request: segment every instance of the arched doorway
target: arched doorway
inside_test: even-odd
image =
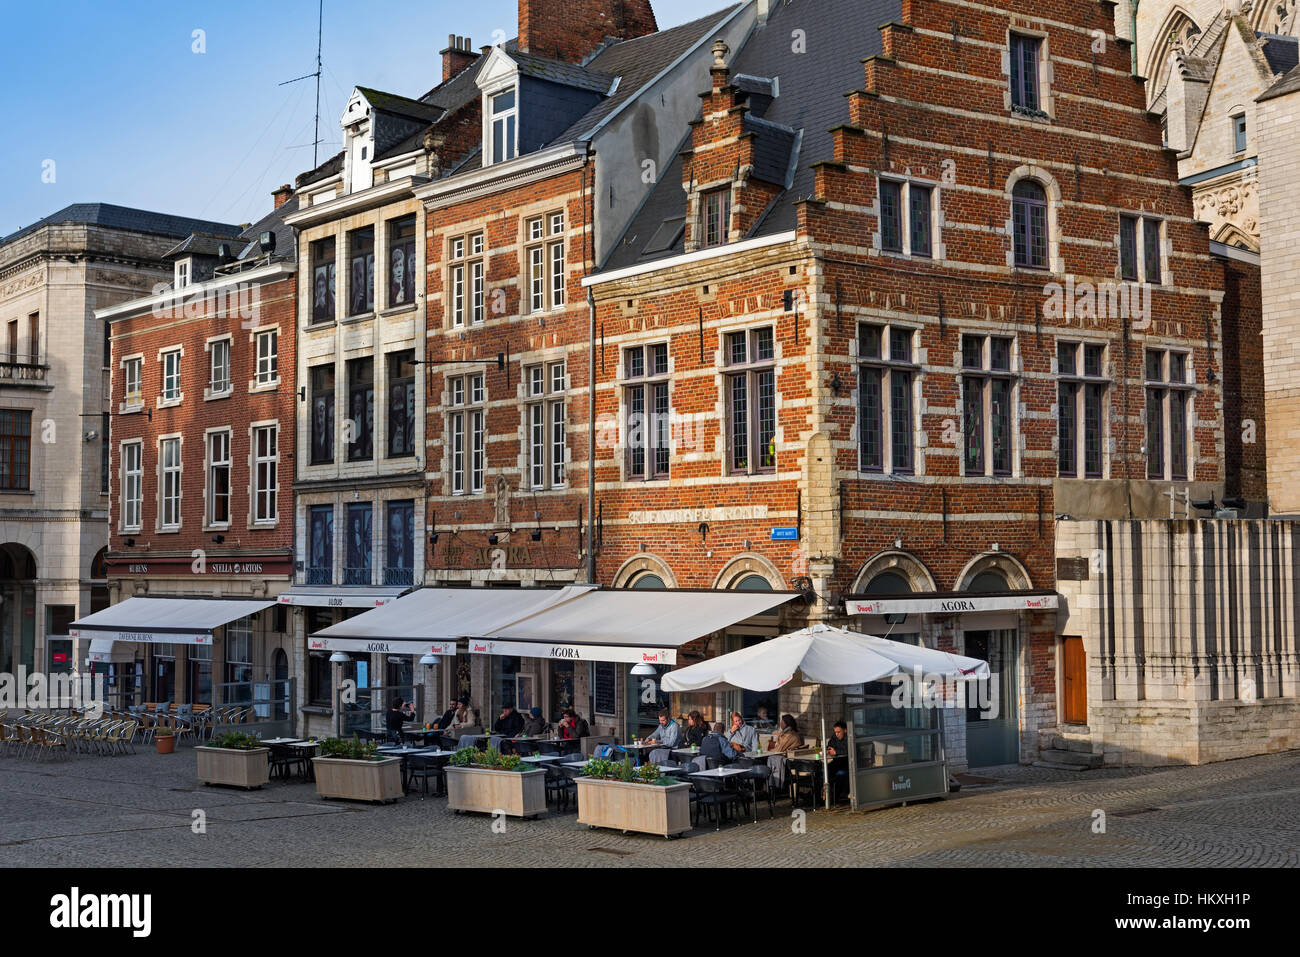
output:
[[[37,577],[36,561],[31,551],[21,544],[7,543],[0,546],[0,664],[5,672],[14,673],[20,665],[30,673],[37,671],[35,658],[36,616],[35,582]]]
[[[991,678],[968,687],[966,728],[968,765],[973,768],[1017,763],[1019,759],[1019,727],[1018,674],[1019,635],[1017,627],[964,631],[964,654],[988,662]],[[990,566],[972,568],[965,590],[972,593],[998,593],[1013,590],[1007,576],[1000,569]],[[996,703],[996,710],[983,705]]]

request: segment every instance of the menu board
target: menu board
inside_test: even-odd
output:
[[[617,712],[617,669],[615,663],[609,662],[594,662],[594,692],[595,710],[596,714],[614,716]]]

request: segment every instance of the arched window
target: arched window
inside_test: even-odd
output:
[[[761,576],[751,574],[746,576],[738,581],[734,586],[734,590],[757,591],[772,591],[772,586],[766,579]]]
[[[975,576],[967,589],[968,592],[1001,592],[1010,590],[1007,579],[998,572],[992,571],[984,571]]]
[[[631,583],[630,587],[634,589],[665,589],[666,585],[663,579],[658,575],[651,573],[646,573],[639,576]]]
[[[912,590],[910,583],[901,574],[886,571],[876,576],[868,583],[864,594],[871,595],[885,595],[910,594]]]
[[[1047,195],[1042,185],[1032,179],[1024,179],[1014,186],[1012,196],[1012,217],[1014,260],[1016,266],[1021,268],[1048,269],[1048,212]]]

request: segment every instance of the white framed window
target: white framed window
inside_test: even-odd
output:
[[[517,92],[514,87],[488,96],[488,111],[489,139],[486,152],[489,158],[489,165],[513,159],[517,154],[517,131],[518,113]]]
[[[231,433],[228,428],[207,433],[208,448],[207,452],[208,468],[206,494],[206,517],[208,525],[214,527],[227,527],[230,523],[231,458]]]
[[[278,329],[259,330],[254,333],[255,355],[255,387],[271,387],[278,383]]]
[[[859,467],[864,473],[909,474],[914,472],[914,385],[920,370],[913,360],[914,330],[903,326],[863,324],[858,328],[858,417]]]
[[[529,484],[533,489],[562,488],[566,482],[567,450],[567,411],[566,407],[567,379],[565,363],[561,361],[530,366],[525,369],[525,381],[528,402],[526,406]]]
[[[190,259],[180,259],[174,263],[174,288],[178,290],[190,286]]]
[[[124,388],[123,397],[123,408],[143,406],[142,381],[142,371],[143,357],[138,355],[126,357],[121,361]]]
[[[451,460],[451,492],[457,495],[482,493],[485,488],[486,446],[486,395],[484,374],[476,374],[448,379],[449,402],[448,437]]]
[[[230,393],[232,389],[231,374],[231,340],[229,336],[208,341],[209,359],[209,380],[206,398],[216,397]]]
[[[462,327],[469,323],[481,323],[485,316],[485,283],[484,236],[481,232],[452,239],[449,244],[448,289],[448,309],[452,327]]]
[[[1190,458],[1194,384],[1190,381],[1191,357],[1189,353],[1173,350],[1148,348],[1145,352],[1144,372],[1146,401],[1146,444],[1147,472],[1149,480],[1186,481],[1191,474]]]
[[[138,440],[121,443],[121,477],[122,503],[121,526],[122,531],[141,531],[142,493],[142,442]]]
[[[701,214],[701,246],[706,249],[727,244],[730,239],[731,187],[726,186],[721,188],[710,190],[700,196]]]
[[[164,350],[160,352],[160,361],[162,368],[162,387],[159,400],[160,404],[181,402],[183,395],[181,388],[181,362],[183,355],[183,350],[179,347]]]
[[[253,451],[252,488],[253,524],[274,524],[278,518],[278,465],[279,461],[278,438],[278,424],[255,424],[252,429],[252,447]]]
[[[159,439],[159,525],[162,530],[178,530],[181,525],[182,475],[181,437],[164,437]]]
[[[564,306],[566,299],[565,278],[566,280],[564,229],[564,212],[554,212],[544,216],[534,217],[526,221],[526,254],[528,285],[528,312],[539,312]]]
[[[1105,376],[1105,346],[1101,344],[1062,341],[1057,344],[1058,401],[1057,407],[1058,475],[1068,478],[1103,478],[1105,471],[1105,437],[1109,381]]]

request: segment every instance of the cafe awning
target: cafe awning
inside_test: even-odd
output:
[[[511,589],[438,587],[421,589],[388,604],[316,632],[307,639],[310,650],[368,651],[423,654],[437,645],[448,650],[432,650],[436,654],[453,654],[456,639],[477,637],[508,625],[513,621],[580,598],[590,590],[590,586],[568,586],[558,589]]]
[[[273,606],[275,601],[132,597],[72,623],[69,629],[70,637],[102,642],[173,643],[197,645],[211,645],[215,628]],[[105,645],[99,644],[101,654]]]
[[[279,604],[318,607],[373,608],[387,605],[409,590],[409,586],[346,586],[324,585],[294,585],[279,593],[277,600]]]
[[[984,612],[1055,610],[1060,602],[1058,593],[1046,590],[1036,590],[988,594],[967,592],[922,594],[907,596],[865,596],[861,598],[845,598],[845,610],[848,615],[938,614],[945,615]]]
[[[579,599],[536,612],[483,635],[484,641],[471,641],[470,652],[568,660],[661,664],[675,664],[679,646],[766,612],[798,596],[793,592],[703,591],[594,590]]]

